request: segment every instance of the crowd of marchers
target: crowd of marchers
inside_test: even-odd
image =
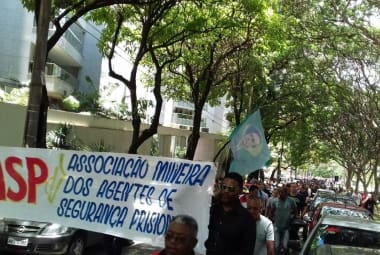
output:
[[[206,255],[263,255],[288,254],[290,240],[295,241],[299,244],[307,238],[308,227],[304,219],[316,206],[315,201],[324,201],[312,198],[314,196],[322,196],[322,192],[334,194],[335,199],[338,192],[320,188],[319,184],[314,183],[308,184],[302,181],[270,185],[253,177],[247,181],[238,173],[231,172],[216,182],[210,210],[209,232],[208,237],[204,245],[206,249]],[[194,255],[194,249],[197,244],[197,234],[198,228],[197,223],[190,215],[177,215],[169,226],[165,239],[165,248],[161,251],[156,252],[151,255]],[[376,203],[375,199],[369,194],[358,194],[349,190],[345,192],[345,196],[353,200],[356,205],[367,208],[369,215],[373,214]],[[314,204],[309,202],[314,200]]]

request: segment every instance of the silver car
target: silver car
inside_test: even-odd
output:
[[[324,215],[319,221],[307,239],[300,254],[303,255],[323,255],[342,254],[346,255],[357,254],[363,255],[368,254],[380,254],[380,224],[379,222],[348,216]]]
[[[19,254],[74,255],[82,255],[84,251],[85,247],[95,244],[102,244],[107,250],[111,250],[111,254],[120,254],[122,246],[127,245],[129,240],[90,231],[62,226],[59,224],[16,219],[0,219],[0,254],[7,252]]]

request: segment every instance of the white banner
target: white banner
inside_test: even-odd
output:
[[[164,240],[163,236],[173,216],[180,214],[187,214],[192,216],[197,220],[199,228],[197,252],[204,253],[204,243],[208,234],[209,209],[216,170],[213,163],[192,161],[159,157],[155,157],[115,153],[95,153],[89,152],[22,148],[0,147],[0,217],[5,217],[57,223],[72,227],[110,234],[159,246],[163,246]]]

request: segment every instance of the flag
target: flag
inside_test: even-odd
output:
[[[251,114],[238,126],[234,130],[230,136],[230,145],[232,153],[232,160],[230,165],[229,172],[237,172],[244,176],[265,166],[270,158],[270,153],[267,145],[261,120],[260,110],[258,110]]]

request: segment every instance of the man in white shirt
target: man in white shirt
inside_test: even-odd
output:
[[[250,196],[247,200],[247,209],[250,213],[256,222],[256,237],[254,255],[274,255],[274,234],[273,225],[271,221],[260,213],[263,208],[262,200],[258,197],[250,198]]]

